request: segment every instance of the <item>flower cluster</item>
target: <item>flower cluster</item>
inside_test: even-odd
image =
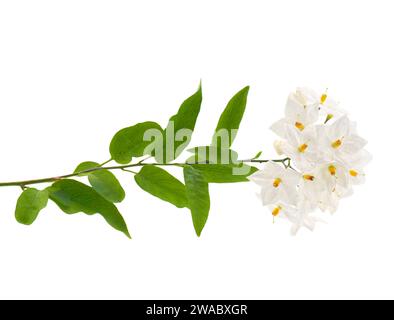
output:
[[[283,165],[270,160],[263,169],[253,174],[250,179],[262,187],[261,192],[261,198],[264,205],[270,207],[273,216],[287,218],[292,224],[292,233],[295,234],[302,226],[312,230],[319,219],[314,213],[318,209],[332,213],[336,211],[340,199],[351,194],[353,185],[357,185],[363,183],[365,179],[364,167],[369,161],[371,157],[364,148],[367,142],[357,134],[355,122],[350,121],[345,111],[338,108],[338,103],[325,93],[319,94],[308,88],[299,88],[289,95],[285,110],[285,117],[273,124],[271,128],[281,139],[274,144],[275,148],[279,155],[285,155],[291,159],[291,165]]]

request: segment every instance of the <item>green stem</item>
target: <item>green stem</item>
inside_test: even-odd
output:
[[[106,161],[100,164],[99,167],[102,167],[112,161],[112,158],[111,158]]]
[[[122,171],[128,172],[134,174],[134,175],[138,174],[138,173],[132,170],[126,169],[123,168]]]
[[[97,171],[104,170],[124,170],[128,168],[142,167],[150,165],[153,166],[173,166],[182,167],[186,165],[201,164],[205,164],[209,165],[210,164],[205,162],[203,163],[143,163],[143,161],[138,163],[125,165],[109,166],[101,166],[93,168],[78,172],[52,177],[36,179],[19,181],[4,182],[0,182],[0,187],[16,186],[24,188],[29,185],[44,183],[48,183],[57,181]],[[288,157],[283,159],[265,160],[244,160],[239,162],[244,163],[265,163],[271,161],[284,164],[286,167],[290,160]],[[110,160],[102,164],[104,165],[112,160]]]

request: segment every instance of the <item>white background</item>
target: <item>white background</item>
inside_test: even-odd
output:
[[[87,160],[102,161],[107,160],[109,141],[117,129],[150,119],[164,125],[186,97],[193,93],[202,78],[204,102],[192,144],[196,146],[208,143],[219,116],[229,98],[245,85],[251,85],[248,107],[235,147],[244,159],[263,149],[265,157],[274,157],[272,143],[275,137],[267,128],[282,115],[287,94],[298,86],[311,86],[318,90],[328,87],[330,94],[337,98],[359,124],[359,131],[369,142],[368,149],[374,154],[374,161],[369,167],[367,184],[358,188],[354,196],[343,201],[336,215],[327,218],[328,224],[318,226],[314,233],[303,231],[296,237],[290,237],[287,223],[272,224],[272,218],[256,197],[257,187],[251,184],[211,185],[212,208],[208,223],[200,240],[195,236],[189,212],[162,202],[138,189],[130,174],[118,173],[128,196],[119,206],[128,224],[133,240],[110,228],[100,216],[66,215],[51,203],[31,227],[18,224],[13,215],[16,200],[20,193],[19,188],[1,188],[0,193],[0,298],[207,298],[263,299],[290,298],[394,298],[394,211],[392,207],[394,99],[394,51],[392,36],[394,26],[392,1],[282,1],[184,1],[0,1],[0,133],[1,137],[0,180],[4,181],[57,175],[72,171],[79,162]]]

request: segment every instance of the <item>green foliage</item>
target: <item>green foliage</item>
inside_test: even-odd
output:
[[[61,210],[68,214],[73,214],[82,212],[88,215],[99,214],[115,229],[124,233],[127,237],[131,238],[125,222],[115,205],[104,198],[92,188],[80,182],[70,179],[65,179],[56,182],[51,186],[47,188],[49,194],[49,198],[57,204]]]
[[[207,183],[233,183],[246,182],[250,181],[246,178],[258,170],[257,168],[253,167],[243,164],[208,164],[210,165],[202,164],[198,164],[196,165],[192,165],[194,169],[198,170],[202,175]]]
[[[148,165],[150,166],[144,166],[141,170],[135,177],[135,181],[140,187],[140,188],[154,196],[159,198],[165,201],[170,203],[179,208],[184,208],[188,206],[188,200],[186,196],[186,192],[185,185],[166,171],[156,166]]]
[[[238,159],[238,154],[234,150],[228,149],[220,149],[215,146],[199,146],[201,147],[196,147],[188,150],[189,152],[194,153],[192,156],[187,159],[187,163],[205,163],[224,164],[228,164],[235,163]]]
[[[163,159],[155,158],[159,162],[163,162],[167,163],[176,159],[188,145],[191,139],[201,107],[202,99],[202,89],[200,85],[197,91],[183,102],[176,114],[170,118],[169,122],[165,130],[164,129]],[[173,151],[174,154],[169,154],[166,152],[169,145],[168,150]],[[181,136],[177,138],[177,134],[181,134]]]
[[[35,221],[39,213],[42,209],[46,207],[48,199],[48,193],[45,189],[41,191],[33,188],[26,188],[22,193],[18,199],[17,202],[15,213],[16,220],[21,224],[30,225]]]
[[[254,160],[259,159],[262,154],[262,151],[260,151],[251,159]]]
[[[221,143],[217,141],[217,137],[220,136],[220,132],[227,132],[230,139],[228,147],[231,146],[236,136],[235,131],[231,134],[233,130],[238,130],[244,114],[246,106],[248,93],[249,91],[249,85],[237,93],[232,98],[227,105],[221,116],[219,121],[212,141],[212,145],[217,145],[220,147]]]
[[[97,170],[81,175],[87,175],[90,184],[93,188],[98,193],[107,200],[114,203],[121,202],[125,197],[125,193],[123,189],[118,180],[113,173],[108,170]],[[77,173],[88,170],[93,168],[97,168],[101,165],[95,162],[87,161],[82,163],[78,165],[74,172]]]
[[[210,206],[209,186],[202,173],[190,166],[186,166],[184,169],[184,175],[186,190],[186,194],[188,201],[192,217],[194,228],[197,236],[200,236],[208,218]]]
[[[145,155],[146,148],[153,142],[148,140],[146,138],[144,139],[145,134],[150,130],[155,130],[151,132],[162,133],[162,129],[158,123],[152,122],[144,122],[133,126],[122,129],[116,133],[112,140],[110,144],[110,153],[113,160],[121,164],[126,164],[130,163],[133,157],[140,157]]]
[[[238,155],[236,151],[229,149],[234,141],[245,111],[249,89],[248,85],[233,96],[222,113],[218,123],[210,146],[202,146],[187,150],[195,154],[187,159],[187,163],[196,163],[207,162],[217,164],[231,164],[236,163],[238,159]]]
[[[191,148],[187,150],[193,154],[185,163],[170,163],[180,156],[190,142],[200,112],[202,100],[201,84],[197,91],[182,103],[177,113],[171,117],[165,130],[155,122],[148,121],[122,129],[116,133],[111,141],[109,148],[111,159],[121,165],[101,167],[99,163],[90,161],[80,163],[72,174],[58,177],[9,183],[0,183],[0,186],[16,185],[24,188],[30,184],[54,182],[43,191],[32,188],[25,189],[18,199],[15,212],[16,221],[28,225],[33,223],[42,209],[46,207],[48,199],[52,200],[67,214],[84,213],[88,215],[100,214],[110,226],[130,237],[126,223],[114,203],[118,203],[124,200],[125,192],[115,175],[110,170],[121,169],[135,174],[135,181],[141,189],[154,196],[179,208],[186,208],[190,210],[196,235],[200,236],[208,219],[210,208],[209,183],[234,183],[247,182],[250,175],[256,172],[257,168],[247,165],[238,159],[238,153],[231,149],[245,111],[249,87],[245,87],[233,96],[222,113],[215,130],[211,145]],[[161,167],[167,165],[183,168],[184,184]],[[132,160],[147,155],[154,156],[157,163],[146,163],[147,159],[131,164]],[[68,179],[75,176],[88,179],[91,187],[75,180]],[[143,167],[137,174],[130,167]],[[258,159],[261,155],[260,151],[252,160]]]

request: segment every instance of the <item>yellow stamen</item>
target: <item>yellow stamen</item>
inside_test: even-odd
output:
[[[306,180],[310,181],[314,181],[315,177],[312,175],[305,174],[307,175],[303,175],[303,178]]]
[[[301,123],[299,122],[295,122],[295,127],[301,131],[304,130],[305,126]]]
[[[336,167],[334,165],[330,165],[328,168],[329,173],[333,176],[336,175],[336,171],[337,171]]]
[[[307,144],[303,144],[298,147],[298,151],[301,153],[304,153],[308,147],[308,146]]]
[[[354,170],[350,170],[349,173],[352,177],[357,177],[359,173],[358,172]]]
[[[282,207],[280,206],[278,206],[273,209],[272,214],[274,217],[278,216],[280,212],[282,209]]]
[[[275,188],[279,187],[279,186],[282,181],[280,178],[276,178],[273,183],[273,185]]]
[[[332,148],[336,149],[340,147],[342,145],[342,141],[339,139],[331,143]]]
[[[320,101],[321,104],[324,104],[327,98],[327,94],[325,93],[323,94],[322,95]]]
[[[331,120],[334,116],[333,114],[328,114],[324,123],[326,124],[327,122]]]

